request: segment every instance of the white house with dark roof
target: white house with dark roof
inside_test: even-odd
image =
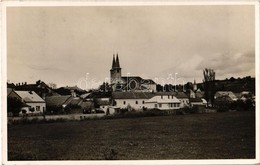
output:
[[[215,95],[215,99],[221,98],[225,98],[224,97],[232,101],[237,101],[238,99],[236,95],[231,91],[217,91]]]
[[[112,94],[112,98],[114,101],[115,108],[116,107],[121,108],[121,109],[130,107],[136,110],[142,111],[145,106],[145,102],[154,96],[154,94],[147,92],[113,92]]]
[[[189,99],[188,95],[183,92],[157,92],[156,95],[162,96],[160,95],[169,96],[175,96],[180,102],[180,108],[188,107],[189,105]]]
[[[19,99],[23,102],[25,106],[22,107],[23,113],[21,110],[21,113],[34,114],[38,114],[44,112],[46,109],[46,105],[45,100],[44,100],[38,95],[33,91],[17,91],[11,90],[13,91],[8,92],[8,97],[15,97]]]
[[[180,109],[180,102],[181,104],[180,100],[175,97],[176,96],[170,95],[157,95],[146,101],[145,102],[145,107],[149,109],[153,109],[156,108],[154,109],[165,110],[173,110]]]

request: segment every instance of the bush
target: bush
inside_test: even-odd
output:
[[[190,113],[193,114],[197,113],[201,113],[205,111],[205,107],[200,105],[194,105],[194,106],[190,108]]]
[[[18,98],[12,97],[8,97],[7,100],[7,110],[8,112],[13,114],[13,116],[19,116],[19,114],[23,105],[23,103]]]
[[[253,102],[252,100],[248,99],[245,101],[240,100],[236,101],[237,110],[239,111],[243,111],[252,110],[254,109]]]

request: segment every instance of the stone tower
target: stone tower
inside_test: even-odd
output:
[[[117,83],[121,81],[121,70],[119,60],[118,55],[117,53],[116,58],[115,60],[115,55],[113,55],[112,68],[110,70],[110,83],[113,84]]]

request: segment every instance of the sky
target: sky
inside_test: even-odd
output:
[[[203,68],[212,68],[216,73],[216,79],[223,79],[233,77],[255,76],[255,29],[254,6],[246,5],[228,5],[206,6],[100,6],[66,7],[7,7],[7,81],[16,83],[21,82],[34,83],[39,79],[47,83],[56,83],[58,87],[78,85],[83,88],[93,88],[109,78],[113,55],[118,53],[123,76],[129,75],[152,79],[159,83],[174,79],[186,82],[203,82]]]

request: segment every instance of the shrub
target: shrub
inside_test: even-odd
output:
[[[18,98],[12,97],[8,97],[7,100],[7,111],[13,114],[13,116],[19,116],[19,114],[23,105],[23,104]]]
[[[254,108],[253,103],[253,101],[249,99],[248,99],[245,101],[240,100],[236,101],[237,110],[240,111],[252,110]]]

